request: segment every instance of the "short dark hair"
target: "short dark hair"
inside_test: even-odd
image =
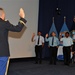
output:
[[[69,32],[64,33],[67,34],[69,35]]]
[[[56,33],[55,31],[52,31],[50,35],[51,37],[53,33],[57,34]]]
[[[3,10],[3,8],[0,8],[0,10]]]

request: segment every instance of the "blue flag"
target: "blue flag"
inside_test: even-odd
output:
[[[68,27],[67,26],[65,21],[62,27],[60,32],[69,31]]]
[[[49,36],[53,31],[55,32],[57,37],[58,37],[58,35],[54,22],[53,22],[49,32]]]

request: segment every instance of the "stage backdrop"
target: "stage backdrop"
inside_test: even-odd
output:
[[[9,45],[11,58],[21,58],[26,57],[24,58],[29,57],[34,57],[35,56],[34,49],[34,43],[31,42],[31,37],[33,32],[35,32],[35,35],[37,33],[38,19],[38,14],[39,0],[0,0],[0,7],[4,8],[6,15],[6,19],[8,19],[12,24],[17,25],[19,20],[19,10],[21,7],[24,8],[26,14],[27,24],[26,23],[27,28],[25,31],[23,28],[22,32],[18,33],[16,33],[10,32],[9,35]]]
[[[64,16],[66,16],[66,24],[69,30],[71,29],[73,18],[75,15],[75,0],[40,0],[39,3],[39,16],[38,27],[38,31],[41,31],[43,36],[45,36],[46,33],[50,33],[49,32],[52,25],[52,17],[56,18],[55,19],[55,23],[54,21],[56,29],[59,35],[60,30],[61,31],[64,21]],[[45,46],[43,50],[43,57],[48,57],[49,56],[49,52],[48,47],[47,48],[48,43],[45,43]],[[57,8],[59,9],[56,9]]]

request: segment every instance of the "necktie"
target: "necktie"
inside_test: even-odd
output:
[[[54,42],[54,37],[52,37],[52,46]]]
[[[38,36],[38,37],[38,43],[37,43],[39,46],[40,36]]]

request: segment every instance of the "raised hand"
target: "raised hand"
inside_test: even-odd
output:
[[[35,33],[33,33],[32,36],[33,38],[35,35]]]
[[[23,9],[24,8],[20,8],[19,16],[22,18],[25,18],[25,13]]]
[[[48,36],[48,34],[46,34],[46,39]]]
[[[33,40],[35,36],[35,33],[33,33],[32,36],[31,41],[34,42],[34,40]]]

